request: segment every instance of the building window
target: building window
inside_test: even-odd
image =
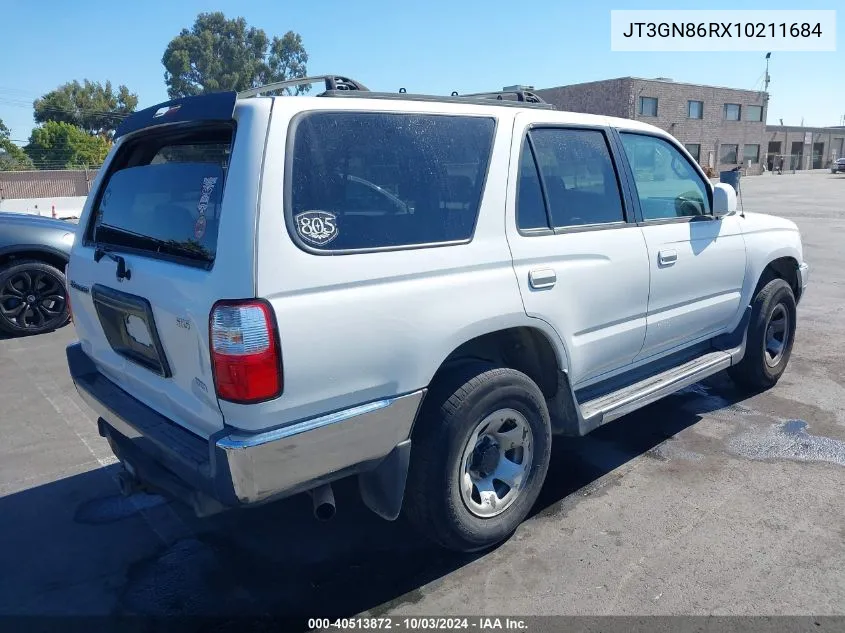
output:
[[[741,106],[738,104],[725,104],[724,109],[725,119],[732,121],[739,121],[741,113]]]
[[[763,122],[763,107],[761,106],[751,105],[746,107],[746,120],[754,122]]]
[[[703,119],[703,101],[692,101],[688,101],[688,118],[693,119]]]
[[[758,144],[748,144],[744,146],[744,163],[746,163],[750,160],[754,164],[759,163],[760,147]]]
[[[696,163],[700,163],[700,144],[685,144],[685,148],[689,153],[695,161]]]
[[[658,102],[657,98],[647,97],[640,97],[639,106],[639,114],[643,116],[656,117],[657,115]]]
[[[738,144],[724,144],[720,146],[720,164],[738,164]]]

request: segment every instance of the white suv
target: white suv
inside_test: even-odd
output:
[[[276,84],[244,94],[221,93],[173,101],[137,113],[125,121],[82,214],[68,270],[73,320],[80,340],[67,348],[70,372],[80,394],[99,415],[99,428],[125,467],[120,477],[127,493],[140,485],[166,492],[204,514],[310,491],[320,518],[335,511],[331,482],[355,475],[366,506],[390,521],[404,512],[421,531],[446,547],[469,552],[505,540],[531,510],[547,472],[553,434],[580,435],[725,368],[742,385],[757,389],[774,386],[788,363],[795,333],[797,304],[808,282],[799,231],[786,219],[737,211],[734,189],[710,182],[678,142],[660,129],[630,120],[556,111],[530,94],[433,97],[376,93],[342,77],[321,77],[327,88],[320,96],[259,96],[293,84]]]

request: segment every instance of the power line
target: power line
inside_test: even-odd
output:
[[[43,111],[52,112],[56,112],[72,114],[86,114],[99,115],[123,119],[131,115],[133,113],[122,113],[111,111],[106,111],[84,108],[62,108],[54,106],[45,106],[43,105],[38,108]],[[30,108],[35,109],[33,104],[28,102],[10,100],[0,96],[0,104],[9,105],[15,107]]]

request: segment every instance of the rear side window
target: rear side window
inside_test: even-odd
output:
[[[413,114],[343,112],[321,112],[304,115],[295,125],[293,132],[292,155],[288,179],[291,229],[302,245],[319,250],[337,251],[404,247],[469,240],[474,232],[493,142],[495,122],[492,118]]]
[[[232,128],[225,128],[167,136],[153,135],[127,142],[115,159],[97,201],[89,236],[98,246],[125,249],[156,257],[172,259],[186,263],[210,266],[215,258],[222,196],[232,139]]]

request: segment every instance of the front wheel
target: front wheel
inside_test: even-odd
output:
[[[550,418],[542,392],[528,376],[515,370],[478,365],[438,381],[428,395],[414,434],[406,493],[405,514],[417,530],[443,547],[462,552],[476,551],[490,547],[508,538],[525,518],[536,500],[546,475],[550,458],[551,432]]]
[[[10,263],[0,269],[0,331],[13,335],[40,334],[54,330],[68,322],[66,280],[62,272],[46,263],[34,260],[23,260]]]
[[[754,298],[747,333],[745,354],[742,361],[728,370],[729,374],[736,383],[753,390],[767,389],[775,385],[785,370],[791,354],[795,335],[797,310],[794,294],[789,284],[781,279],[774,279],[765,285]]]

